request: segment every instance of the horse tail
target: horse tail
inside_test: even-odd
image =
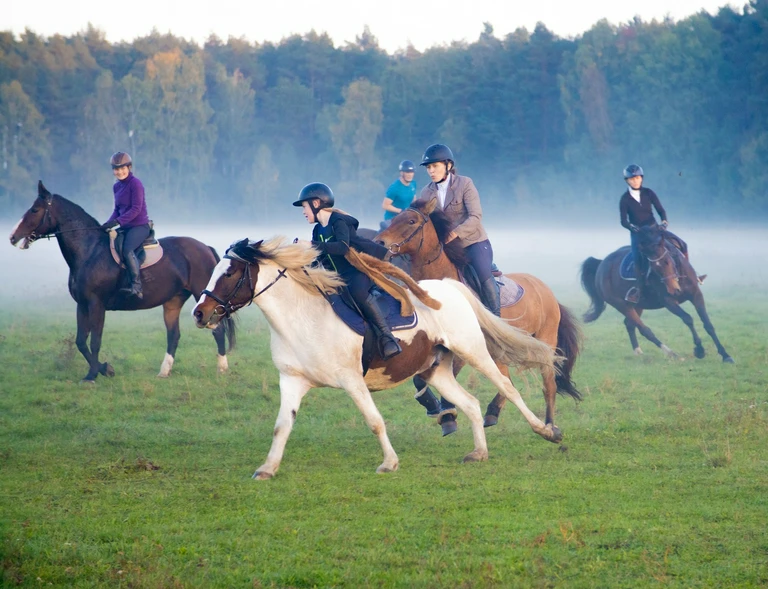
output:
[[[581,329],[573,315],[567,308],[560,304],[560,321],[558,327],[557,345],[558,353],[565,357],[559,364],[559,372],[556,376],[557,391],[564,395],[568,395],[577,400],[581,400],[582,396],[575,386],[571,379],[573,367],[579,354],[582,341]]]
[[[543,342],[535,339],[523,330],[510,325],[504,320],[490,312],[471,291],[463,284],[452,279],[444,279],[460,291],[472,308],[485,338],[487,349],[494,361],[507,365],[515,365],[523,369],[534,368],[541,370],[549,369],[556,372],[555,362],[562,359],[557,357],[551,347]]]
[[[590,307],[584,317],[584,321],[588,323],[596,320],[602,313],[605,309],[606,305],[596,286],[596,276],[597,270],[602,261],[593,257],[589,257],[582,265],[581,270],[581,283],[583,288],[590,297],[591,301]]]

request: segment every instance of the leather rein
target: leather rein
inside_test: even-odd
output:
[[[259,296],[269,289],[285,276],[287,269],[279,270],[277,276],[268,284],[258,292],[254,294],[255,290],[251,270],[252,263],[238,256],[227,254],[223,258],[239,260],[245,264],[245,269],[235,285],[231,292],[222,299],[208,289],[204,289],[200,294],[208,296],[218,303],[213,312],[214,315],[229,317],[233,313],[240,309],[248,306]],[[245,285],[246,279],[252,296],[244,303],[237,303],[233,304],[232,300],[238,292]]]
[[[417,234],[420,234],[420,241],[416,251],[420,252],[424,242],[424,234],[423,230],[425,226],[429,221],[429,216],[425,214],[421,211],[413,207],[409,207],[405,210],[413,211],[419,215],[421,222],[408,237],[406,237],[403,241],[391,244],[388,249],[392,256],[400,256],[402,246],[408,243],[415,238]],[[440,246],[435,257],[424,264],[425,266],[431,264],[437,260],[443,252],[444,245],[440,240],[439,242]]]

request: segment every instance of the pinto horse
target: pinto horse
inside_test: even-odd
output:
[[[363,337],[345,325],[323,295],[335,290],[343,284],[337,273],[311,266],[318,254],[317,250],[303,243],[289,244],[280,236],[267,241],[253,242],[245,239],[232,245],[216,268],[193,312],[198,327],[214,327],[223,319],[253,302],[261,309],[270,327],[272,360],[279,371],[281,401],[270,450],[265,463],[256,470],[254,479],[269,479],[277,472],[302,400],[310,388],[326,386],[345,389],[352,398],[381,445],[385,459],[376,472],[390,472],[398,469],[398,457],[390,443],[382,417],[375,405],[370,392],[393,387],[418,373],[466,413],[472,425],[475,449],[464,458],[465,462],[487,460],[488,454],[479,403],[455,379],[452,368],[454,354],[485,375],[517,406],[535,432],[551,442],[559,441],[558,432],[540,420],[528,409],[518,391],[498,369],[494,361],[554,371],[554,354],[552,349],[499,319],[485,309],[462,284],[451,281],[426,281],[412,286],[407,295],[416,312],[417,325],[397,331],[403,352],[386,361],[375,355],[365,374],[362,368]]]
[[[551,290],[539,279],[529,274],[513,273],[505,275],[523,288],[525,292],[523,298],[512,306],[502,307],[500,316],[510,324],[523,330],[560,353],[564,358],[559,367],[559,373],[543,372],[544,396],[546,404],[546,424],[554,426],[556,393],[568,395],[577,400],[582,398],[571,379],[572,370],[580,349],[581,334],[577,323],[568,309],[560,304]],[[415,280],[449,278],[459,280],[460,272],[468,263],[462,247],[458,241],[444,242],[451,230],[451,224],[447,217],[437,206],[437,200],[433,198],[429,200],[418,200],[393,218],[390,226],[375,237],[375,241],[387,247],[393,256],[406,254],[410,257],[411,273]],[[495,425],[506,401],[503,395],[497,394],[486,410],[485,427]],[[508,378],[509,374],[506,366],[498,367]],[[453,430],[441,423],[445,435]],[[456,373],[462,368],[457,364]]]
[[[44,237],[56,237],[61,251],[70,269],[68,284],[70,294],[77,304],[77,325],[76,346],[88,363],[90,369],[82,382],[94,382],[98,374],[114,377],[114,369],[108,362],[100,363],[99,357],[106,310],[130,311],[151,308],[162,305],[167,333],[167,350],[158,375],[165,378],[170,375],[180,337],[179,316],[185,302],[191,295],[197,299],[210,277],[219,257],[214,249],[191,237],[167,237],[159,240],[163,250],[163,257],[153,266],[140,270],[145,293],[142,300],[118,291],[123,270],[114,260],[110,251],[109,236],[101,228],[99,222],[76,204],[59,195],[53,195],[39,181],[37,198],[14,228],[10,236],[10,243],[26,249],[35,241]],[[227,319],[213,333],[218,349],[218,372],[227,371],[226,342],[232,348],[235,342],[235,323]],[[90,350],[87,344],[90,334]]]
[[[625,246],[611,253],[603,261],[592,257],[584,261],[581,270],[581,284],[591,300],[591,305],[584,317],[585,322],[593,322],[603,313],[607,302],[625,316],[624,323],[635,354],[643,354],[636,336],[636,329],[647,339],[663,350],[670,357],[677,357],[676,353],[658,339],[653,332],[641,319],[643,310],[664,308],[680,318],[688,326],[694,341],[694,356],[700,359],[705,356],[705,351],[690,314],[681,308],[681,303],[688,301],[692,302],[707,332],[714,342],[723,362],[730,363],[734,362],[717,337],[715,329],[708,315],[703,295],[699,286],[699,278],[685,255],[664,237],[664,231],[655,224],[640,229],[640,251],[649,261],[648,275],[638,305],[625,302],[625,293],[634,283],[634,275],[625,278],[620,268],[624,259],[630,252],[630,246]]]

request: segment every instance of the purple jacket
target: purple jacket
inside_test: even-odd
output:
[[[131,171],[126,179],[117,181],[113,186],[115,205],[114,210],[107,222],[116,220],[121,227],[128,228],[143,225],[149,223],[149,219],[146,207],[143,184]]]

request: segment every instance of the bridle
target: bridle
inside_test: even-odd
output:
[[[652,266],[659,263],[663,259],[668,256],[670,256],[670,252],[667,246],[663,246],[664,252],[659,256],[655,258],[646,255],[646,257]],[[679,279],[680,277],[677,271],[677,264],[672,260],[673,271],[668,275],[664,276],[660,276],[661,281],[666,283],[670,280]]]
[[[72,229],[68,229],[48,232],[38,235],[37,230],[44,225],[46,221],[51,219],[50,206],[51,208],[52,201],[45,200],[45,211],[43,217],[35,228],[30,233],[26,238],[29,244],[30,245],[36,241],[43,238],[51,239],[51,238],[64,233],[94,229],[101,230],[101,226],[93,227],[77,227]]]
[[[219,304],[214,308],[213,315],[228,317],[233,313],[240,309],[248,306],[259,296],[270,288],[286,275],[287,269],[279,270],[277,276],[268,284],[257,293],[254,294],[255,288],[251,272],[251,267],[252,263],[238,256],[231,254],[226,254],[224,258],[237,260],[245,264],[245,269],[235,285],[231,292],[222,299],[206,288],[201,293],[201,295],[207,295]],[[232,300],[245,283],[247,279],[248,286],[252,294],[246,302],[233,304]]]
[[[390,244],[388,250],[392,256],[396,256],[400,255],[402,246],[410,242],[417,234],[421,234],[419,245],[416,251],[420,252],[424,242],[424,236],[423,229],[429,220],[429,216],[418,209],[412,206],[405,209],[414,212],[419,215],[421,222],[413,231],[410,235],[400,242]],[[444,245],[441,241],[437,255],[432,259],[424,263],[424,265],[428,265],[434,262],[439,258],[443,251]]]

